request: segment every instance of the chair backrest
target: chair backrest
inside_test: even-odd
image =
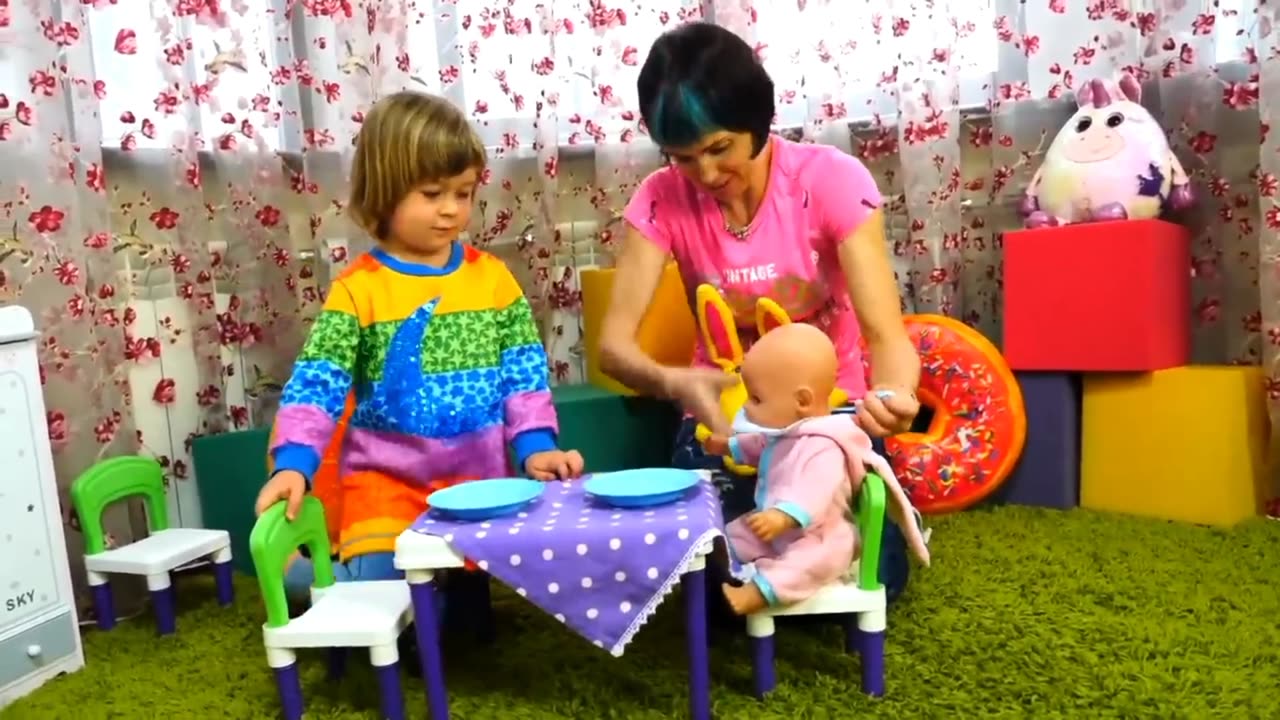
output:
[[[868,472],[863,479],[856,504],[856,524],[861,536],[862,546],[860,556],[857,582],[861,590],[875,590],[881,586],[878,573],[886,510],[886,488],[884,479],[874,472]]]
[[[85,543],[85,555],[93,555],[106,551],[106,535],[102,522],[103,513],[108,506],[128,497],[141,496],[144,500],[149,530],[153,532],[169,529],[163,468],[155,459],[138,456],[122,456],[101,461],[92,466],[75,479],[70,490],[71,499],[80,524]]]
[[[284,582],[285,563],[302,545],[308,549],[314,569],[314,588],[319,589],[333,585],[334,579],[328,534],[322,502],[309,495],[304,498],[295,520],[289,521],[285,516],[286,504],[283,500],[273,505],[260,515],[252,529],[249,541],[250,550],[266,611],[268,627],[282,627],[290,621]]]

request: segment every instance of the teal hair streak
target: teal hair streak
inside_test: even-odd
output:
[[[649,128],[650,135],[658,145],[666,147],[681,147],[694,144],[710,133],[720,129],[718,124],[712,120],[703,100],[696,92],[681,84],[660,94],[654,106],[654,123]]]

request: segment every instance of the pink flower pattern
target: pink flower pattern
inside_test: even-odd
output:
[[[952,314],[999,340],[1001,232],[1015,226],[1018,194],[1068,111],[1070,93],[1088,79],[1128,70],[1158,91],[1159,117],[1204,199],[1185,219],[1194,230],[1195,361],[1276,365],[1280,355],[1280,149],[1268,123],[1280,105],[1264,88],[1277,38],[1260,2],[1224,3],[1217,11],[1174,0],[1140,12],[1117,0],[1019,2],[1017,15],[996,16],[987,3],[843,3],[653,0],[457,3],[441,18],[428,0],[302,0],[277,17],[262,0],[173,0],[141,6],[110,0],[0,2],[0,35],[9,59],[0,79],[0,300],[28,305],[40,318],[48,427],[64,482],[104,455],[141,450],[157,453],[176,486],[189,481],[191,437],[249,425],[254,383],[284,378],[331,274],[368,244],[344,218],[345,170],[364,113],[379,94],[406,86],[443,94],[467,110],[491,147],[492,160],[469,240],[507,256],[544,322],[553,377],[563,383],[582,378],[577,267],[566,255],[592,240],[601,263],[614,251],[618,216],[635,184],[661,161],[645,136],[635,101],[635,77],[656,34],[707,13],[754,44],[777,84],[778,122],[806,140],[836,144],[862,158],[880,179],[905,309]],[[146,414],[186,418],[164,438],[136,428]],[[1265,390],[1280,417],[1280,373],[1271,371]],[[169,368],[193,358],[193,369],[180,376]],[[111,531],[125,537],[131,530],[117,517]]]

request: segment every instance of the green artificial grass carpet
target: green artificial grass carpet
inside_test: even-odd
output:
[[[1228,531],[1090,513],[1007,507],[934,519],[933,568],[915,570],[907,595],[890,611],[885,699],[866,699],[858,689],[858,659],[841,653],[841,633],[835,625],[778,628],[778,691],[762,704],[752,698],[747,638],[721,632],[712,637],[713,712],[720,720],[869,717],[1025,717],[1277,718],[1280,709],[1280,522],[1257,521]],[[260,642],[261,609],[253,582],[240,582],[234,609],[217,608],[210,580],[199,576],[179,583],[182,606],[177,636],[157,638],[148,615],[125,622],[109,633],[86,631],[87,667],[0,711],[0,720],[95,720],[101,718],[276,718],[280,707]],[[667,719],[687,717],[681,602],[673,595],[620,659],[610,658],[509,592],[496,592],[497,644],[480,647],[467,633],[451,629],[444,656],[454,718],[461,720]],[[357,655],[342,683],[326,686],[323,655],[304,655],[304,691],[310,720],[377,718],[374,678]],[[409,718],[426,715],[421,681],[406,680]]]

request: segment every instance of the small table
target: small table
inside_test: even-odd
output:
[[[525,513],[478,523],[459,524],[435,518],[428,512],[397,538],[394,565],[405,572],[414,605],[415,625],[431,720],[446,720],[449,716],[438,623],[425,620],[438,617],[438,592],[433,581],[438,571],[465,566],[464,552],[496,578],[514,571],[497,557],[551,558],[552,550],[540,550],[552,542],[577,548],[577,555],[584,555],[587,544],[619,552],[592,554],[592,558],[618,558],[618,563],[633,562],[638,553],[621,551],[621,544],[645,543],[658,548],[655,536],[667,532],[676,534],[689,548],[668,572],[648,567],[646,584],[679,578],[685,605],[690,688],[689,705],[692,720],[710,720],[710,678],[706,599],[706,556],[712,552],[715,538],[722,536],[722,522],[715,490],[705,476],[688,498],[676,504],[652,508],[625,510],[594,505],[581,490],[581,481],[549,483],[546,493]],[[641,608],[624,604],[630,612],[648,617],[669,586],[669,582]],[[616,656],[645,618],[641,617],[611,649]],[[519,586],[516,592],[537,605],[548,599]],[[503,545],[488,561],[482,555],[490,549],[475,536]],[[625,572],[609,570],[598,575],[621,583]],[[526,577],[534,560],[520,562]],[[596,618],[603,612],[592,608],[585,617]],[[557,592],[557,583],[551,582],[551,593]],[[556,617],[572,626],[561,613]],[[465,541],[457,536],[468,531]],[[455,546],[468,545],[465,551]]]

